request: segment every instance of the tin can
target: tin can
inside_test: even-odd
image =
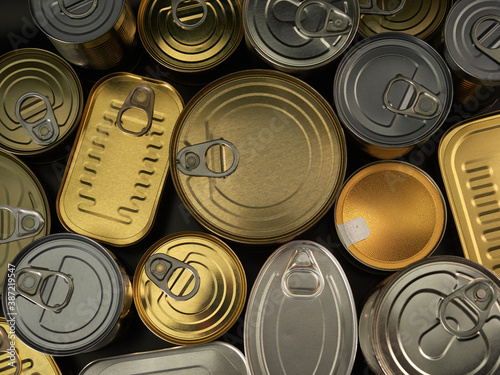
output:
[[[345,174],[346,160],[345,138],[338,120],[330,105],[312,88],[298,79],[280,72],[261,70],[251,70],[225,76],[202,89],[189,103],[179,118],[173,133],[170,149],[171,174],[178,194],[191,213],[201,224],[222,237],[242,243],[271,243],[290,239],[314,225],[331,207]]]
[[[243,23],[247,47],[266,63],[275,68],[288,73],[299,74],[309,73],[330,64],[346,50],[354,38],[358,28],[360,14],[358,1],[350,0],[341,1],[333,0],[308,0],[300,2],[285,0],[245,0],[243,4]]]
[[[111,1],[97,0],[85,0],[68,2],[68,0],[30,0],[29,3],[31,15],[35,23],[46,35],[62,56],[70,62],[78,66],[91,69],[106,70],[117,66],[127,57],[133,56],[133,52],[137,43],[135,15],[128,0],[115,0]]]
[[[111,253],[95,242],[83,236],[65,233],[46,236],[26,246],[12,262],[13,276],[4,283],[2,297],[3,311],[16,317],[16,337],[30,347],[42,353],[57,356],[69,356],[101,348],[110,342],[117,334],[131,307],[132,301],[132,290],[129,278]]]
[[[0,150],[0,271],[0,288],[4,281],[4,277],[7,272],[8,265],[13,259],[25,246],[49,233],[51,224],[49,203],[44,190],[38,179],[28,167],[16,157]]]
[[[380,161],[365,166],[352,175],[341,190],[335,209],[335,228],[342,243],[352,259],[354,258],[362,267],[372,271],[394,271],[405,267],[414,262],[430,255],[440,243],[445,231],[447,215],[445,201],[436,183],[422,170],[408,163],[399,161]]]
[[[430,46],[415,36],[397,33],[387,33],[370,37],[355,45],[343,58],[336,72],[334,84],[334,100],[340,119],[345,127],[366,153],[377,158],[386,159],[393,159],[408,153],[414,146],[422,144],[427,140],[439,129],[446,119],[453,101],[453,84],[450,72],[441,56]]]
[[[498,207],[500,198],[497,187],[500,183],[498,176],[500,170],[499,153],[496,139],[500,133],[498,126],[500,119],[500,111],[466,120],[452,128],[442,137],[439,147],[439,163],[446,191],[465,257],[483,265],[500,275],[500,241],[498,223],[499,218]]]
[[[181,232],[166,237],[155,243],[142,257],[135,271],[133,288],[134,302],[141,320],[155,334],[164,340],[179,345],[199,344],[214,340],[225,333],[235,323],[242,311],[246,298],[246,277],[242,264],[234,253],[224,242],[213,236],[202,233],[188,232]]]
[[[62,149],[72,141],[82,113],[84,103],[82,87],[76,73],[67,62],[55,54],[41,49],[27,48],[9,52],[0,57],[0,95],[3,101],[0,111],[0,149],[4,150],[23,157],[29,157],[38,161],[42,159],[53,160],[63,155]]]
[[[168,170],[168,147],[175,122],[183,107],[183,100],[174,88],[167,83],[126,73],[115,73],[102,78],[94,87],[90,93],[81,124],[62,182],[57,201],[57,210],[61,223],[69,230],[115,246],[125,246],[137,242],[147,234],[152,226]]]
[[[273,253],[263,266],[252,288],[245,318],[244,339],[245,351],[252,374],[256,375],[267,374],[350,374],[353,366],[358,342],[357,320],[353,296],[348,280],[339,263],[327,249],[316,243],[309,241],[293,241],[282,246]]]
[[[360,315],[359,328],[360,347],[371,369],[377,374],[393,375],[406,374],[440,374],[444,375],[467,374],[497,374],[500,368],[499,360],[500,352],[500,327],[497,323],[500,317],[500,279],[489,270],[478,264],[460,257],[447,256],[429,258],[415,263],[381,283],[368,298]]]

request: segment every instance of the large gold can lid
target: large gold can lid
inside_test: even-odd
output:
[[[140,317],[148,328],[159,337],[172,343],[182,345],[204,343],[215,339],[223,334],[235,323],[242,311],[246,298],[246,278],[243,267],[235,253],[223,242],[214,236],[202,233],[182,232],[164,238],[157,242],[144,254],[135,271],[133,288],[134,302]]]

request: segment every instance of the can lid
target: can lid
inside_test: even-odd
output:
[[[12,262],[15,269],[16,290],[15,307],[8,303],[7,284],[4,284],[2,298],[3,311],[16,314],[16,335],[25,344],[42,353],[60,356],[71,355],[89,350],[103,341],[115,328],[123,308],[124,288],[121,270],[109,252],[97,243],[85,237],[74,234],[53,234],[39,239],[25,247]]]
[[[178,345],[197,344],[213,340],[225,333],[239,317],[246,299],[246,278],[242,264],[234,253],[224,242],[213,236],[204,233],[182,232],[164,238],[155,243],[144,255],[137,266],[134,277],[133,292],[134,302],[140,317],[147,327],[160,338]]]
[[[359,138],[370,144],[385,147],[403,147],[415,145],[429,138],[444,122],[450,110],[453,97],[453,84],[450,72],[445,62],[435,50],[417,37],[404,34],[388,33],[370,37],[357,44],[344,56],[335,75],[334,90],[334,101],[340,117],[344,125]]]
[[[495,0],[477,0],[469,2],[465,1],[456,2],[451,9],[447,18],[444,31],[445,45],[445,57],[452,68],[460,75],[465,71],[468,79],[480,84],[500,84],[500,3]]]
[[[257,374],[351,374],[357,348],[357,320],[353,295],[347,278],[340,264],[325,247],[310,241],[293,241],[277,249],[264,264],[252,288],[245,318],[244,339],[245,351],[252,373]]]
[[[89,42],[97,39],[112,30],[120,17],[126,0],[115,0],[111,1],[105,0],[29,0],[30,10],[33,19],[39,28],[49,37],[63,43],[78,44]]]

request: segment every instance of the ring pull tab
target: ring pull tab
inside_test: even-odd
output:
[[[46,310],[55,312],[59,312],[66,307],[69,303],[74,290],[74,285],[71,277],[61,272],[39,269],[29,268],[25,268],[17,271],[15,284],[16,290],[20,295]],[[63,302],[59,304],[52,306],[47,305],[42,299],[41,294],[48,278],[53,277],[62,278],[67,283],[68,287],[67,293]]]
[[[178,301],[184,301],[190,299],[198,292],[200,284],[200,279],[197,271],[190,265],[168,255],[159,253],[151,256],[147,259],[145,266],[145,270],[147,277],[169,297]],[[192,273],[192,278],[194,278],[194,287],[187,295],[177,295],[172,292],[168,286],[168,282],[173,275],[176,269],[185,269]],[[186,288],[191,282],[191,277],[186,285]]]
[[[387,109],[394,113],[424,119],[431,119],[436,117],[442,113],[442,102],[438,97],[423,86],[412,80],[410,78],[399,76],[390,81],[385,91],[383,100]],[[405,109],[399,109],[393,106],[389,98],[389,93],[392,87],[398,82],[404,82],[410,85],[413,89],[415,93],[407,92],[412,95],[409,99],[410,102]],[[415,99],[411,102],[411,97]]]
[[[122,132],[135,136],[141,136],[147,133],[150,129],[152,125],[155,99],[155,94],[152,88],[147,84],[142,84],[137,86],[136,86],[131,90],[117,115],[116,124]],[[122,122],[122,116],[125,111],[133,108],[146,112],[148,119],[147,125],[143,129],[138,132],[124,128]]]
[[[396,14],[401,11],[405,4],[406,0],[400,0],[400,4],[396,8],[392,10],[384,10],[379,7],[376,0],[360,0],[360,10],[361,14],[379,15],[384,16],[388,16]]]
[[[207,177],[216,177],[214,178],[226,177],[233,173],[236,169],[239,161],[239,156],[236,148],[232,143],[222,139],[219,139],[185,147],[178,152],[176,159],[178,169],[183,173],[190,176]],[[222,172],[215,172],[209,169],[206,163],[206,156],[209,149],[215,146],[225,146],[232,150],[233,162],[229,168],[226,168],[224,154],[221,158],[221,168]],[[224,147],[221,149],[225,151]]]
[[[8,238],[0,239],[0,244],[8,243],[14,241],[35,236],[40,233],[44,226],[45,222],[41,214],[35,210],[31,210],[8,206],[4,205],[0,205],[0,210],[5,210],[11,212],[14,216],[15,223],[14,224],[14,231]]]
[[[481,24],[485,21],[495,21],[500,24],[500,16],[492,15],[488,15],[480,18],[475,22],[472,28],[471,35],[472,40],[475,46],[482,52],[491,58],[496,62],[500,64],[500,48],[493,49],[483,46],[478,39],[478,29]],[[493,30],[490,30],[486,35],[490,35]],[[498,25],[494,28],[498,27]]]
[[[349,33],[353,23],[352,18],[333,5],[323,0],[306,0],[298,7],[295,16],[295,25],[300,32],[306,36],[313,38],[335,36]],[[327,14],[323,25],[319,30],[315,31],[307,30],[302,23],[302,19],[307,7],[312,6],[313,5],[317,5],[323,8]]]
[[[79,14],[70,12],[66,7],[65,3],[64,5],[64,0],[58,0],[59,7],[62,12],[67,16],[73,19],[80,19],[85,18],[92,14],[96,8],[98,4],[98,0],[92,0],[92,2],[91,6],[86,12]]]
[[[439,320],[446,331],[460,339],[467,339],[472,337],[480,331],[485,323],[489,315],[491,309],[495,303],[498,297],[492,282],[487,280],[480,279],[470,283],[460,288],[445,298],[441,300],[439,307]],[[474,327],[465,331],[461,331],[458,326],[456,329],[449,324],[446,318],[446,312],[448,305],[454,300],[458,300],[463,305],[470,309],[478,317]]]
[[[201,18],[197,22],[193,24],[189,24],[181,21],[178,15],[178,8],[181,3],[189,1],[190,0],[172,0],[171,5],[172,3],[172,13],[175,23],[182,28],[188,30],[196,28],[204,22],[207,16],[208,12],[208,8],[205,0],[196,0],[201,6],[203,12]]]
[[[324,285],[324,279],[312,253],[309,249],[304,248],[295,251],[286,268],[281,280],[281,287],[283,292],[291,298],[313,298],[319,295],[323,291]]]
[[[15,114],[17,119],[26,131],[32,140],[39,145],[46,146],[51,144],[56,141],[59,135],[59,127],[52,107],[47,97],[37,92],[28,92],[23,95],[17,100],[15,108]],[[38,98],[42,100],[46,108],[46,115],[41,119],[32,123],[28,123],[21,115],[21,105],[29,98]]]
[[[14,375],[19,375],[22,371],[22,362],[17,351],[18,350],[14,348],[14,350],[12,354],[11,348],[11,344],[8,333],[6,331],[3,327],[0,327],[0,353],[6,353],[10,356],[13,354],[15,358],[16,365],[16,369]]]

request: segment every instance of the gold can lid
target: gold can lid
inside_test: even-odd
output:
[[[223,242],[214,236],[202,233],[182,232],[164,238],[157,242],[144,254],[135,271],[133,289],[134,302],[140,317],[147,327],[159,337],[169,342],[180,345],[204,343],[215,339],[223,334],[233,325],[240,315],[246,299],[246,278],[242,264],[234,252]]]
[[[228,0],[212,1],[200,0],[193,2],[174,0],[145,0],[141,2],[138,14],[138,28],[139,34],[145,48],[154,59],[163,65],[175,71],[187,73],[205,71],[218,65],[229,57],[239,45],[243,36],[243,29],[241,15],[241,0]]]
[[[0,96],[3,104],[0,110],[0,148],[18,155],[38,155],[59,145],[69,138],[76,130],[82,113],[84,100],[82,88],[77,75],[71,66],[62,58],[51,52],[39,49],[27,48],[9,52],[0,57]]]
[[[171,147],[171,173],[178,194],[193,216],[206,227],[220,236],[242,243],[271,243],[290,239],[314,225],[331,207],[345,174],[346,156],[345,138],[337,117],[330,105],[312,88],[297,78],[279,72],[263,70],[250,70],[229,75],[214,82],[199,92],[189,103],[179,118],[173,133]]]
[[[335,221],[337,232],[343,244],[352,256],[364,265],[376,270],[391,271],[401,269],[417,260],[424,258],[431,254],[440,242],[445,230],[446,218],[446,208],[444,199],[439,188],[429,175],[409,163],[398,161],[384,161],[370,164],[362,168],[351,176],[341,191],[335,210]]]

